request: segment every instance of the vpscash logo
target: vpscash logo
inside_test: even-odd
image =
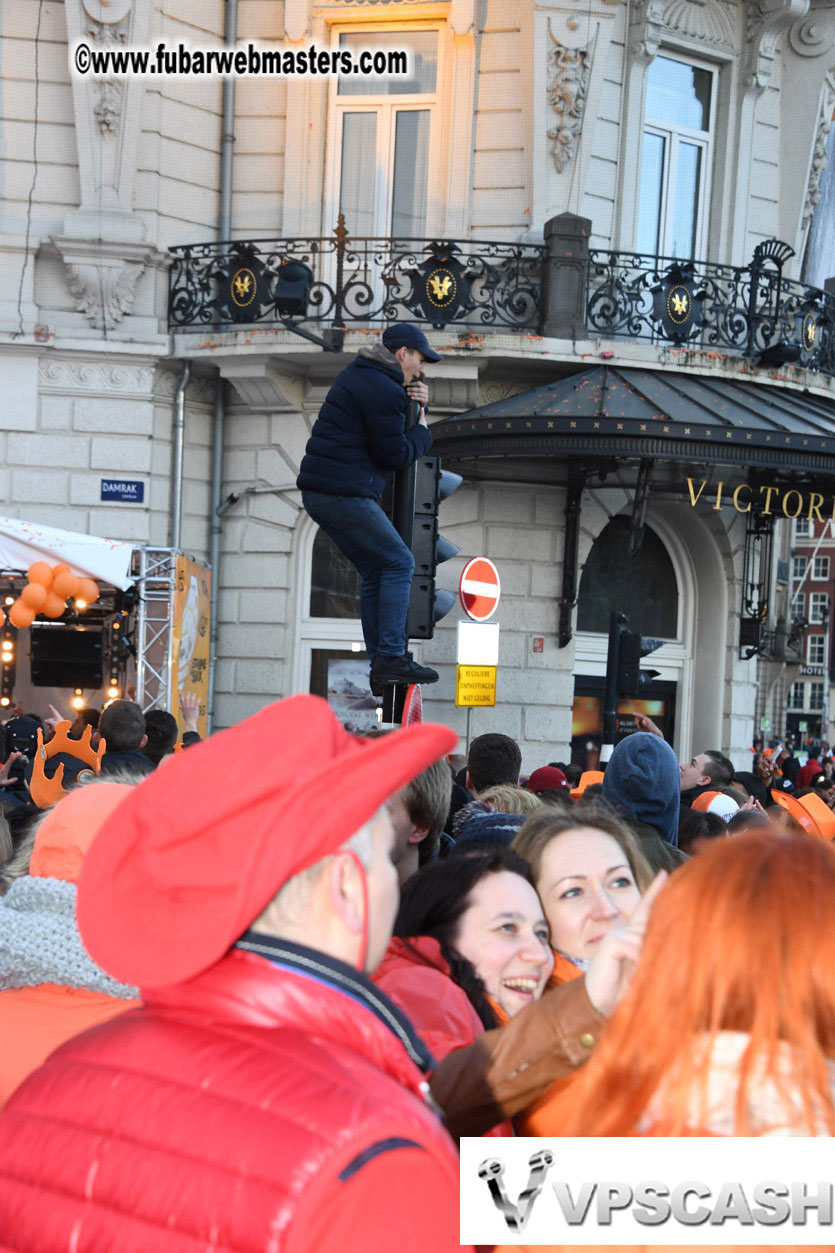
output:
[[[524,1243],[554,1242],[632,1244],[706,1243],[732,1240],[737,1244],[830,1244],[835,1228],[835,1148],[831,1139],[694,1139],[630,1139],[628,1156],[621,1140],[588,1138],[541,1141],[519,1138],[500,1141],[501,1153],[484,1158],[484,1140],[462,1141],[462,1241],[480,1244],[502,1242],[513,1243],[525,1233]]]
[[[503,1177],[505,1170],[503,1162],[497,1158],[486,1159],[479,1168],[479,1177],[486,1181],[495,1205],[503,1215],[508,1226],[515,1231],[522,1231],[527,1223],[534,1203],[542,1190],[546,1176],[555,1159],[553,1153],[547,1150],[543,1150],[532,1155],[529,1160],[529,1178],[527,1186],[521,1193],[517,1202],[513,1203],[508,1196]]]

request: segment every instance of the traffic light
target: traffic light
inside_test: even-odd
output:
[[[415,564],[407,623],[407,639],[431,639],[435,624],[451,610],[455,602],[455,594],[435,587],[436,566],[458,554],[460,548],[438,533],[438,517],[440,504],[455,492],[463,481],[461,475],[442,470],[439,456],[426,455],[419,458],[409,467],[395,474],[392,513],[393,524],[414,556]]]
[[[604,698],[601,761],[607,762],[615,741],[617,717],[616,712],[619,699],[639,696],[645,692],[660,671],[654,670],[642,670],[640,666],[641,658],[663,645],[663,640],[644,637],[630,630],[630,618],[623,613],[613,610],[610,616],[610,623]]]
[[[621,628],[620,647],[617,670],[617,693],[619,697],[637,697],[646,692],[653,680],[660,672],[654,669],[641,669],[640,663],[641,658],[661,647],[664,641],[659,639],[644,637],[629,630],[627,625]]]

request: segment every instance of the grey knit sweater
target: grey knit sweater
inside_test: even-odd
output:
[[[75,917],[76,885],[60,879],[25,876],[15,881],[0,901],[0,990],[31,987],[46,983],[95,992],[123,999],[138,998],[139,990],[116,981],[99,968],[86,953],[79,934]]]

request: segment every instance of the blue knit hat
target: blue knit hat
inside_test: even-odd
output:
[[[488,842],[510,845],[526,819],[526,815],[494,812],[473,813],[462,826],[456,840],[456,847],[465,846],[471,843],[480,844]]]

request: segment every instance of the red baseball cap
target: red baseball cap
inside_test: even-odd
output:
[[[166,986],[188,980],[219,961],[287,880],[340,848],[396,792],[458,743],[455,733],[440,724],[417,724],[372,741],[347,735],[324,699],[298,694],[272,704],[245,721],[168,760],[134,788],[101,827],[85,859],[78,886],[77,917],[84,944],[92,959],[112,976],[139,987]]]
[[[570,790],[567,779],[563,771],[556,767],[545,766],[537,769],[529,777],[527,785],[528,790],[534,793],[562,789],[568,791]]]

